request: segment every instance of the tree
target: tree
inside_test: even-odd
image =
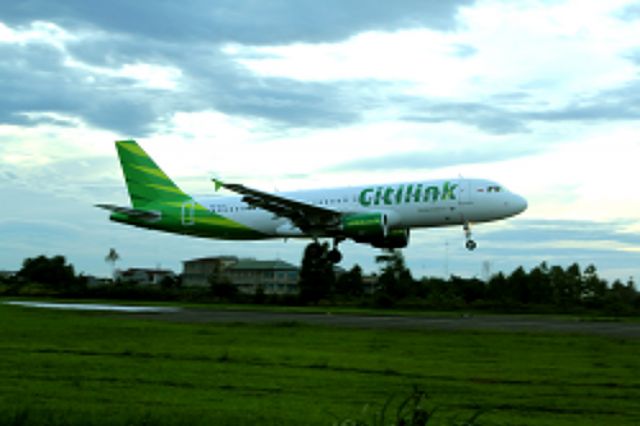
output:
[[[24,260],[22,268],[17,275],[26,281],[34,282],[42,284],[57,290],[66,290],[76,285],[76,278],[74,269],[72,265],[66,263],[65,257],[60,255],[49,258],[42,255],[35,258],[28,258]]]
[[[115,281],[115,266],[116,262],[120,259],[120,257],[116,250],[114,248],[110,248],[109,252],[105,258],[105,262],[111,264],[112,273],[112,277]]]
[[[393,302],[409,296],[413,286],[414,281],[409,270],[405,264],[404,258],[400,250],[391,249],[384,252],[384,253],[376,257],[376,262],[382,265],[381,274],[378,280],[379,288],[380,293],[387,295]]]
[[[333,263],[328,259],[329,247],[327,243],[320,244],[316,242],[312,242],[305,249],[303,256],[299,280],[299,295],[301,303],[317,303],[322,299],[330,296],[335,283],[335,274],[333,268]]]
[[[488,283],[487,294],[489,299],[495,302],[505,305],[511,303],[509,287],[509,284],[506,277],[502,272],[498,272],[498,273],[492,276]]]
[[[529,274],[530,296],[531,303],[541,305],[551,305],[553,302],[553,291],[550,280],[549,273],[549,268],[546,262],[542,262],[540,265],[532,269]]]
[[[511,273],[507,279],[509,294],[507,297],[512,300],[524,304],[528,304],[530,301],[530,293],[528,275],[522,266],[520,266]]]
[[[449,286],[452,287],[455,296],[463,300],[465,304],[469,305],[476,301],[484,299],[486,291],[485,283],[477,278],[463,278],[452,275],[450,279]]]
[[[582,292],[582,278],[579,266],[574,263],[566,271],[560,266],[553,266],[550,271],[550,278],[554,293],[554,303],[562,309],[568,309],[579,305]]]
[[[605,297],[605,309],[607,313],[614,315],[627,315],[633,312],[638,295],[634,288],[635,286],[633,281],[631,278],[626,285],[619,280],[615,280]]]
[[[162,289],[165,290],[169,290],[176,289],[180,288],[181,284],[181,280],[180,277],[172,276],[167,276],[163,277],[159,284]]]
[[[355,297],[361,296],[364,292],[362,273],[362,270],[360,266],[356,264],[353,268],[339,277],[336,286],[336,293],[338,293],[346,296]]]
[[[607,282],[604,280],[599,278],[596,267],[590,263],[584,271],[584,302],[587,307],[592,308],[602,308],[604,304],[607,290]]]

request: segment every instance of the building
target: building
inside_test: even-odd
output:
[[[182,282],[183,286],[198,287],[205,287],[209,286],[209,278],[215,273],[223,271],[240,260],[234,256],[220,256],[218,257],[208,257],[189,260],[183,262]]]
[[[116,282],[149,285],[159,285],[163,279],[167,278],[175,279],[176,275],[173,271],[164,269],[131,268],[126,270],[116,270],[114,278]]]
[[[233,284],[237,286],[240,292],[248,294],[254,294],[261,288],[265,294],[298,294],[299,268],[281,260],[265,261],[249,259],[242,259],[235,264],[229,267],[226,271],[228,277]]]
[[[375,274],[363,274],[362,279],[363,289],[363,293],[369,295],[373,294],[380,289],[380,286],[378,280],[379,277]]]
[[[210,277],[215,274],[219,274],[236,286],[241,293],[254,294],[261,289],[266,294],[297,294],[298,290],[299,268],[281,260],[265,260],[245,259],[229,256],[221,256],[196,259],[185,261],[182,281],[184,286],[208,286]]]
[[[98,277],[90,275],[85,275],[84,277],[86,280],[87,287],[99,287],[113,284],[113,279],[111,278]]]

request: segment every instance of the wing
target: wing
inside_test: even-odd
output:
[[[101,208],[117,213],[125,214],[130,217],[150,222],[158,220],[161,218],[161,214],[159,212],[149,211],[124,207],[108,204],[98,204],[95,206]]]
[[[224,188],[243,196],[242,200],[251,206],[269,211],[280,217],[288,218],[299,228],[305,232],[312,232],[315,230],[337,230],[341,222],[342,214],[340,212],[289,198],[247,187],[240,184],[231,184],[225,183],[217,179],[213,179],[216,189]]]

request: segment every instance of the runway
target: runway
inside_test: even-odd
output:
[[[177,311],[134,314],[138,318],[142,317],[158,320],[195,323],[247,323],[278,324],[293,323],[341,327],[376,329],[433,330],[473,330],[519,332],[546,332],[592,334],[624,338],[640,338],[640,322],[625,322],[613,320],[588,320],[534,316],[504,315],[474,315],[462,314],[458,317],[371,315],[351,314],[289,313],[275,312],[184,308]]]
[[[43,309],[79,310],[101,312],[110,315],[130,315],[139,318],[174,322],[197,323],[240,323],[263,324],[300,324],[373,329],[430,330],[473,330],[515,332],[545,332],[591,334],[623,338],[640,338],[640,322],[626,321],[611,319],[585,319],[574,317],[566,317],[535,315],[494,315],[486,314],[474,315],[470,314],[450,315],[385,315],[383,311],[379,315],[365,314],[286,312],[253,311],[249,310],[217,310],[213,308],[166,307],[112,305],[114,304],[41,302],[34,301],[5,301],[4,304]]]

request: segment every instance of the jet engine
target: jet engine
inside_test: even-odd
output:
[[[389,228],[391,220],[386,213],[362,213],[348,216],[343,219],[342,229],[346,237],[350,238],[359,243],[367,243],[377,248],[403,248],[407,246],[409,241],[409,229],[404,228],[394,229]]]

